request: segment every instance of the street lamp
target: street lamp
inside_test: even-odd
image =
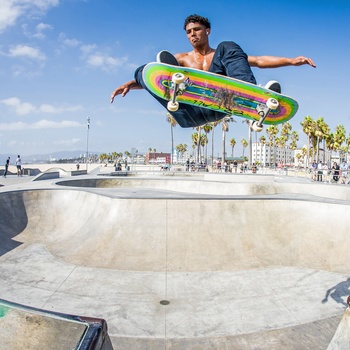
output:
[[[91,118],[87,117],[87,145],[86,160],[86,170],[88,173],[88,163],[89,155],[88,151],[89,141],[89,135],[90,123],[90,119]]]

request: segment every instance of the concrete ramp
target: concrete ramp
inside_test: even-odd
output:
[[[64,262],[91,267],[133,271],[226,271],[286,266],[295,266],[342,273],[347,273],[350,269],[348,232],[342,228],[347,227],[349,208],[348,204],[332,204],[293,199],[258,200],[228,199],[128,199],[112,198],[83,191],[67,190],[42,190],[38,191],[15,192],[3,194],[1,203],[3,239],[7,243],[1,247],[8,250],[21,244],[42,243],[53,256]]]
[[[349,204],[343,191],[339,200],[334,193],[331,200],[322,197],[322,186],[319,191],[314,187],[308,195],[284,184],[260,184],[261,195],[256,194],[258,186],[253,184],[248,195],[214,195],[205,193],[205,182],[192,184],[203,191],[195,196],[178,182],[152,187],[147,180],[136,186],[125,182],[116,187],[91,186],[87,189],[61,187],[57,189],[16,191],[0,193],[0,232],[1,236],[0,279],[0,297],[32,306],[72,314],[88,315],[106,319],[114,348],[185,349],[218,349],[222,348],[243,349],[325,349],[332,338],[345,307],[342,303],[350,293],[347,287],[350,268],[348,229]],[[214,192],[215,183],[207,183],[207,188]],[[240,185],[227,184],[228,192]],[[286,343],[293,338],[293,347]]]

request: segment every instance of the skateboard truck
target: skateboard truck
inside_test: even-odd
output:
[[[184,74],[176,72],[177,73],[174,73],[172,77],[172,81],[174,85],[174,89],[173,94],[171,99],[168,103],[167,105],[167,109],[172,112],[174,112],[178,110],[179,106],[179,102],[177,101],[176,100],[177,97],[184,88],[184,86],[182,89],[181,84],[184,82],[185,78]]]
[[[263,123],[271,110],[274,110],[278,108],[279,104],[277,100],[273,98],[269,98],[266,102],[266,104],[262,103],[258,105],[256,109],[260,117],[261,118],[257,121],[250,121],[250,126],[251,130],[258,132],[261,132],[263,128]]]

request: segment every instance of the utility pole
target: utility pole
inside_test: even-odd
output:
[[[88,173],[88,168],[89,152],[89,137],[90,121],[90,117],[87,117],[87,144],[86,161],[86,170]]]

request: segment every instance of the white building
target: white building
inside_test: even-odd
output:
[[[276,147],[271,147],[265,144],[258,142],[252,142],[252,163],[256,163],[262,165],[267,165],[275,163],[277,164],[281,162],[284,164],[294,164],[294,151],[290,149],[288,145],[282,148]],[[271,156],[270,154],[271,151]]]
[[[274,161],[276,164],[280,163],[293,166],[306,167],[307,158],[306,156],[302,157],[297,154],[303,154],[303,149],[292,150],[288,145],[283,148],[275,147],[271,147],[271,158],[270,155],[270,146],[256,142],[252,144],[252,163],[257,163],[261,165],[269,165],[270,161],[273,165]],[[332,161],[331,152],[325,151],[320,148],[318,156],[318,160],[324,162],[329,165]],[[316,155],[309,158],[310,165],[317,158]]]

